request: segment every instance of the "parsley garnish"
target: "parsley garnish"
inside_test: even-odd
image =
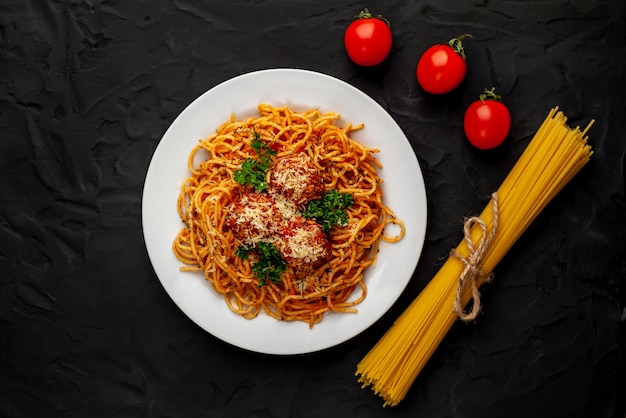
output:
[[[256,278],[260,279],[259,287],[267,285],[268,279],[275,284],[279,284],[281,275],[286,269],[286,262],[281,258],[280,254],[273,244],[264,242],[259,242],[256,248],[259,258],[257,262],[252,265],[252,270]],[[248,255],[252,248],[241,244],[236,251],[237,256],[244,260],[248,258]]]
[[[236,250],[236,254],[240,259],[245,260],[248,258],[248,255],[252,248],[245,245],[240,245]]]
[[[353,196],[347,193],[342,193],[334,189],[325,193],[321,199],[314,200],[308,203],[303,213],[303,217],[314,219],[321,225],[323,231],[327,232],[334,226],[346,226],[348,221],[347,215],[345,209],[354,204],[354,200]]]
[[[260,135],[254,131],[250,145],[258,156],[258,160],[251,158],[247,158],[242,164],[241,169],[234,172],[234,180],[241,185],[250,185],[258,191],[265,191],[269,186],[266,180],[266,174],[271,164],[271,155],[277,155],[275,151],[271,149],[260,139]]]

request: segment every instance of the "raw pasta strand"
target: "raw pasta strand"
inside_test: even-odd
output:
[[[495,267],[530,224],[553,198],[588,161],[593,152],[587,142],[587,133],[594,120],[582,131],[577,126],[574,130],[567,125],[567,118],[555,107],[550,112],[519,159],[479,217],[485,224],[487,232],[494,228],[494,217],[498,215],[498,226],[494,237],[482,260],[480,267],[482,273],[475,278],[477,287],[483,285]],[[405,396],[414,381],[458,317],[452,310],[464,264],[454,257],[449,257],[428,284],[357,366],[356,374],[363,387],[371,386],[373,391],[384,399],[384,405],[397,405]],[[471,242],[475,248],[481,237],[482,229],[474,224],[470,232]],[[464,239],[455,249],[463,258],[471,253]],[[473,297],[469,285],[462,294],[462,305],[466,306]],[[494,202],[496,195],[498,199],[497,214],[494,214]]]

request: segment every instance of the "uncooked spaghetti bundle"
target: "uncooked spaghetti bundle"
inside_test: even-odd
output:
[[[567,119],[557,107],[552,109],[515,165],[479,216],[468,219],[465,224],[464,237],[429,283],[386,333],[357,366],[356,374],[364,387],[371,386],[372,390],[384,399],[384,405],[395,406],[403,399],[414,381],[455,321],[459,318],[466,321],[474,320],[480,309],[479,287],[489,279],[494,268],[529,225],[551,200],[588,161],[593,152],[587,141],[587,132],[594,121],[590,122],[585,129],[571,128],[567,125]],[[467,305],[471,305],[468,313],[464,310]]]

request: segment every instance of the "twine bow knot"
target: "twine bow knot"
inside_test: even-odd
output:
[[[453,304],[452,311],[458,315],[460,319],[467,322],[475,319],[480,311],[480,294],[478,290],[477,278],[486,275],[481,269],[482,261],[495,235],[498,224],[498,197],[495,191],[492,195],[493,225],[490,232],[487,234],[487,226],[484,220],[479,217],[472,217],[466,220],[464,224],[464,239],[469,253],[467,257],[463,257],[455,248],[449,254],[458,259],[464,264],[464,268],[460,276],[456,296]],[[465,312],[463,308],[462,301],[463,295],[468,286],[471,286],[472,299],[473,303],[470,312]],[[471,236],[471,230],[474,225],[478,225],[482,233],[475,248]]]

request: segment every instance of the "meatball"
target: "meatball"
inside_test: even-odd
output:
[[[278,234],[279,238],[276,242],[277,249],[287,264],[299,270],[311,270],[322,264],[326,259],[330,253],[331,246],[329,240],[318,223],[298,216],[286,223],[279,229]]]
[[[280,227],[283,220],[279,209],[273,197],[266,193],[249,192],[243,194],[231,204],[226,220],[226,224],[231,230],[236,239],[246,245],[254,245],[260,241],[269,238],[273,238]]]
[[[324,193],[325,189],[320,173],[311,158],[305,153],[299,153],[294,155],[281,158],[272,166],[270,176],[269,185],[271,192],[281,195],[286,199],[292,201],[298,209],[302,209],[310,201],[319,198]]]

